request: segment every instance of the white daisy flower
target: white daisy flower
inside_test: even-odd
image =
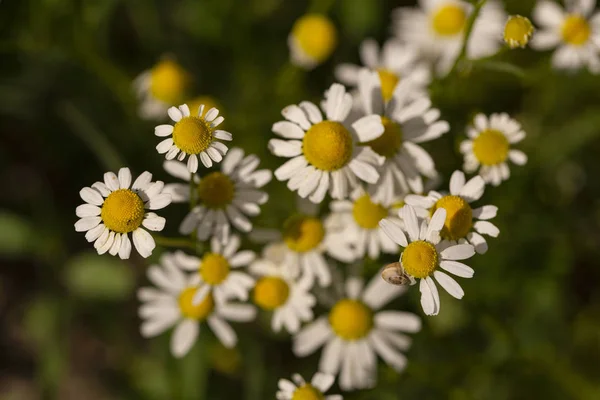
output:
[[[307,101],[284,108],[282,114],[287,120],[274,123],[272,130],[286,140],[270,139],[269,148],[276,156],[292,158],[275,171],[275,175],[279,181],[288,181],[287,187],[293,191],[297,191],[300,197],[304,198],[308,197],[314,203],[322,202],[328,190],[333,198],[340,199],[346,198],[350,188],[355,187],[359,179],[371,183],[376,182],[379,177],[375,165],[381,160],[369,148],[357,147],[357,143],[372,140],[382,134],[384,128],[378,115],[368,115],[356,121],[350,126],[345,123],[353,104],[352,96],[339,84],[333,84],[325,93],[325,99],[321,105],[327,119],[323,120],[323,116],[316,105]]]
[[[291,62],[295,65],[305,69],[312,69],[326,60],[333,52],[337,44],[337,32],[335,26],[325,15],[319,14],[306,14],[296,21],[288,38],[288,44],[290,51],[290,56]]]
[[[384,129],[383,133],[373,139],[361,143],[372,150],[385,160],[379,168],[381,179],[369,187],[369,191],[375,200],[385,203],[390,203],[397,197],[409,192],[422,193],[425,185],[423,177],[434,179],[438,176],[433,159],[419,144],[433,140],[441,136],[449,130],[449,124],[445,121],[439,120],[440,114],[439,110],[432,107],[431,100],[424,94],[416,95],[410,82],[401,81],[395,88],[392,101],[383,104],[381,97],[373,94],[380,92],[381,82],[377,73],[364,69],[360,73],[361,77],[359,87],[364,109],[366,114],[378,114]]]
[[[540,27],[531,41],[531,47],[540,50],[545,50],[557,48],[552,57],[552,65],[558,69],[576,70],[586,66],[590,72],[596,74],[600,72],[600,13],[594,13],[596,0],[579,0],[565,1],[566,9],[562,9],[557,3],[543,0],[537,2],[533,12],[533,19]]]
[[[463,44],[464,34],[470,14],[473,12],[473,5],[466,1],[458,0],[419,0],[419,7],[401,7],[393,12],[394,31],[397,38],[403,42],[417,47],[424,57],[433,61],[438,75],[444,75],[448,73],[459,54]],[[492,55],[498,51],[502,43],[504,25],[507,17],[499,2],[488,1],[482,8],[474,23],[467,47],[467,56],[470,60]]]
[[[474,172],[479,168],[479,173],[487,183],[497,186],[503,181],[508,179],[510,175],[507,160],[517,165],[524,165],[527,161],[527,156],[521,150],[511,149],[511,145],[518,143],[525,138],[525,133],[520,124],[505,113],[492,114],[489,118],[482,114],[475,115],[473,126],[467,127],[467,135],[469,139],[462,142],[459,149],[464,156],[464,171],[468,173]]]
[[[140,103],[138,112],[141,118],[145,119],[160,120],[164,119],[170,106],[181,103],[184,99],[191,80],[190,74],[173,60],[169,59],[164,59],[156,64],[153,68],[144,71],[133,81],[133,86]]]
[[[192,347],[200,332],[200,324],[205,321],[223,345],[228,348],[234,347],[237,342],[237,336],[235,332],[226,320],[240,322],[247,322],[255,319],[256,309],[251,305],[246,304],[224,303],[215,301],[212,294],[207,295],[201,303],[194,304],[193,299],[198,291],[197,282],[198,274],[187,275],[172,263],[168,262],[161,265],[153,265],[149,267],[147,274],[149,279],[157,287],[143,287],[138,290],[138,299],[144,303],[140,306],[139,313],[140,318],[144,320],[140,329],[143,337],[154,337],[175,326],[171,339],[171,352],[176,357],[183,357]]]
[[[220,241],[213,237],[211,241],[211,249],[200,258],[186,254],[180,251],[173,254],[172,258],[166,260],[162,263],[170,262],[186,271],[195,271],[198,275],[197,285],[198,289],[193,299],[193,303],[197,304],[203,301],[211,292],[216,302],[223,302],[230,297],[247,302],[249,290],[254,286],[254,279],[244,272],[240,271],[241,267],[250,265],[255,259],[255,253],[249,250],[238,251],[240,246],[240,238],[236,235],[232,235],[226,244],[222,245]]]
[[[171,136],[159,143],[156,147],[159,154],[165,154],[166,160],[173,160],[176,156],[179,161],[183,161],[188,154],[187,169],[194,174],[198,169],[198,157],[206,168],[210,168],[214,163],[219,163],[227,152],[227,146],[216,140],[232,141],[232,134],[226,131],[215,128],[223,122],[224,118],[218,115],[219,111],[213,107],[204,114],[204,105],[201,105],[194,115],[190,115],[190,108],[185,104],[176,107],[170,107],[167,112],[169,116],[175,123],[174,125],[166,124],[155,126],[155,135],[161,137]]]
[[[438,291],[432,275],[449,294],[458,299],[464,297],[464,291],[456,281],[448,275],[440,270],[440,268],[460,277],[471,278],[474,273],[473,269],[466,265],[457,261],[471,258],[475,253],[474,247],[470,244],[464,244],[452,245],[446,242],[440,242],[440,232],[443,228],[446,217],[446,210],[442,208],[437,209],[429,222],[423,220],[420,226],[414,208],[406,204],[400,211],[399,215],[404,223],[404,228],[392,221],[385,219],[380,222],[380,226],[390,237],[394,241],[404,249],[400,256],[397,275],[408,275],[412,285],[416,283],[415,278],[420,280],[421,304],[424,311],[427,315],[438,315],[440,308],[440,301]],[[404,232],[408,233],[408,239]]]
[[[164,163],[165,170],[173,176],[189,182],[192,178],[194,182],[194,189],[190,191],[190,184],[169,184],[165,186],[165,191],[171,193],[174,202],[190,202],[190,195],[194,196],[192,203],[197,204],[184,219],[180,226],[180,233],[186,235],[196,230],[198,239],[204,241],[214,234],[223,242],[228,238],[230,230],[230,224],[242,232],[251,232],[252,224],[248,218],[260,214],[260,206],[266,203],[268,199],[268,194],[260,189],[272,180],[272,173],[268,169],[256,170],[261,159],[254,155],[244,156],[243,150],[233,147],[225,157],[221,166],[221,171],[210,172],[201,178],[197,175],[191,175],[183,163],[175,161],[168,161]]]
[[[469,204],[478,200],[484,195],[485,181],[479,176],[475,176],[465,183],[465,174],[461,171],[455,171],[452,175],[450,181],[450,194],[430,191],[427,196],[407,195],[405,199],[406,204],[423,209],[427,216],[432,215],[437,209],[442,208],[446,210],[446,218],[440,234],[442,239],[449,241],[453,244],[462,243],[470,243],[474,246],[477,253],[484,254],[488,249],[488,245],[482,234],[497,237],[500,230],[488,220],[494,218],[497,213],[497,206],[487,205],[474,209]]]
[[[262,309],[273,313],[271,325],[274,332],[280,332],[283,327],[290,333],[296,333],[299,329],[302,322],[308,322],[314,319],[312,309],[316,303],[316,299],[310,292],[313,283],[305,276],[299,279],[286,268],[272,260],[265,258],[254,261],[250,267],[250,272],[259,277],[253,291],[253,302]]]
[[[292,377],[292,381],[285,379],[280,379],[278,383],[279,390],[276,395],[276,400],[343,400],[343,395],[326,395],[325,393],[330,389],[334,382],[335,378],[333,375],[317,372],[308,384],[300,375],[295,373]]]
[[[344,240],[352,247],[356,259],[364,258],[366,254],[372,259],[378,259],[381,251],[391,254],[398,254],[398,246],[379,228],[379,221],[387,217],[401,225],[401,221],[397,216],[398,206],[403,202],[399,199],[390,203],[380,203],[373,200],[362,188],[358,187],[352,192],[350,200],[339,200],[330,202],[331,218],[335,218],[342,222],[346,227],[340,238]]]
[[[153,231],[160,231],[164,228],[166,219],[146,210],[156,210],[164,208],[171,203],[171,195],[162,191],[165,184],[161,181],[151,182],[152,174],[144,171],[131,186],[132,176],[129,168],[121,168],[117,175],[112,172],[104,173],[104,182],[96,182],[90,187],[83,188],[80,192],[80,196],[87,203],[77,207],[76,214],[80,219],[74,224],[77,232],[86,232],[85,236],[88,242],[93,242],[98,254],[103,254],[107,252],[112,255],[118,255],[122,259],[128,259],[131,252],[131,242],[127,234],[132,233],[133,242],[138,253],[143,257],[149,257],[155,247],[154,239],[144,228]]]
[[[358,278],[349,278],[345,285],[345,297],[337,302],[328,314],[320,317],[302,329],[294,338],[293,351],[299,357],[307,356],[323,346],[319,367],[320,371],[333,375],[340,373],[339,383],[342,390],[346,391],[371,387],[375,385],[377,370],[376,354],[399,373],[404,369],[407,362],[406,357],[400,352],[407,350],[411,343],[410,338],[400,332],[417,333],[421,328],[421,322],[418,316],[408,312],[390,311],[379,311],[384,305],[404,292],[406,287],[389,285],[378,276],[375,276],[363,292],[363,281]]]

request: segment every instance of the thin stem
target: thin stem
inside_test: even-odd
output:
[[[475,5],[473,11],[469,17],[467,21],[466,29],[465,29],[462,47],[460,52],[455,61],[449,75],[453,74],[456,70],[459,64],[466,59],[467,48],[471,33],[473,29],[474,23],[478,16],[483,6],[486,2],[486,0],[479,0]]]
[[[186,238],[173,238],[165,237],[157,235],[153,235],[155,242],[159,245],[164,247],[187,248],[194,250],[196,249],[196,243],[193,241]]]

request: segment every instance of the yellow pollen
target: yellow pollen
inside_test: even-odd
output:
[[[365,194],[355,201],[353,207],[353,216],[357,224],[364,229],[374,229],[378,227],[379,221],[387,216],[388,212],[386,208],[379,204],[373,202],[368,194]]]
[[[333,51],[337,43],[337,34],[336,29],[332,22],[324,16],[319,14],[308,14],[298,19],[295,23],[292,29],[292,35],[301,50],[307,55],[318,62],[321,62],[328,58]]]
[[[434,245],[425,241],[416,241],[409,244],[405,249],[401,257],[401,262],[404,269],[408,274],[416,278],[424,278],[430,275],[436,268],[438,264],[438,254]]]
[[[173,134],[172,134],[174,143],[179,149],[188,154],[198,154],[207,149],[213,141],[212,130],[206,121],[202,118],[194,116],[190,116],[188,117],[184,117],[174,125]]]
[[[192,301],[197,289],[196,287],[188,287],[182,291],[179,297],[179,305],[181,313],[184,317],[201,321],[205,320],[210,315],[214,309],[214,302],[212,294],[208,294],[200,304],[194,305]]]
[[[292,398],[292,400],[324,400],[325,398],[321,391],[320,391],[310,384],[305,384],[294,391]]]
[[[587,43],[591,33],[591,29],[587,20],[581,16],[576,14],[571,14],[566,17],[561,28],[561,33],[564,41],[569,44],[576,46],[580,46]]]
[[[508,155],[510,145],[507,139],[503,133],[497,130],[491,129],[487,129],[480,133],[473,141],[473,151],[475,156],[482,165],[495,165],[504,162]]]
[[[465,237],[471,229],[472,225],[472,210],[469,204],[462,198],[458,196],[447,195],[437,201],[431,210],[431,216],[437,209],[442,208],[446,210],[446,219],[441,233],[442,239],[453,240],[457,240]]]
[[[400,125],[386,117],[381,117],[381,121],[384,127],[384,132],[380,136],[373,140],[363,144],[370,146],[373,151],[384,157],[389,158],[393,157],[398,151],[401,148],[403,135],[402,129]]]
[[[190,82],[190,78],[187,72],[180,66],[172,60],[164,60],[155,65],[152,69],[150,75],[150,91],[153,97],[169,105],[175,105],[180,103]]]
[[[357,340],[366,337],[373,327],[373,313],[366,305],[359,301],[351,299],[343,299],[336,303],[330,312],[329,317],[330,325],[337,336],[349,341]]]
[[[385,102],[387,102],[392,99],[394,90],[400,79],[397,75],[390,71],[385,69],[379,69],[378,72],[379,78],[380,80],[382,97]]]
[[[101,218],[106,227],[111,230],[118,233],[127,233],[136,230],[141,224],[145,214],[144,207],[144,203],[138,194],[128,189],[120,189],[113,192],[105,199],[101,209]]]
[[[203,114],[199,117],[204,117],[208,110],[214,107],[220,110],[220,114],[223,114],[223,110],[221,105],[216,102],[216,100],[209,96],[199,96],[188,101],[185,103],[189,106],[191,116],[198,116],[199,107],[204,104],[204,109]]]
[[[508,44],[510,48],[514,48],[519,47],[524,48],[529,41],[534,31],[534,27],[528,18],[517,15],[510,16],[505,26],[504,33],[504,41]]]
[[[312,250],[320,244],[326,234],[322,222],[318,218],[299,215],[290,216],[284,223],[283,228],[283,237],[284,241],[291,250],[302,253]]]
[[[441,36],[452,36],[461,33],[466,23],[467,17],[464,8],[454,4],[447,4],[438,8],[435,12],[432,19],[432,26],[434,31]]]
[[[224,208],[232,202],[235,194],[235,187],[233,181],[226,175],[220,172],[212,172],[202,178],[197,188],[198,198],[203,205],[211,209],[217,209]]]
[[[207,253],[203,257],[199,272],[203,280],[208,284],[213,285],[217,285],[224,281],[228,275],[230,270],[230,266],[226,258],[219,254],[211,253]]]
[[[290,289],[287,283],[282,278],[271,276],[267,276],[258,280],[254,288],[254,293],[253,295],[254,303],[263,309],[271,311],[283,305],[287,300],[289,295]]]
[[[353,143],[351,134],[341,123],[332,121],[323,121],[312,126],[306,133],[303,139],[303,152],[305,157],[311,165],[318,169],[326,171],[332,171],[337,170],[345,166],[349,161],[352,155],[353,147]]]

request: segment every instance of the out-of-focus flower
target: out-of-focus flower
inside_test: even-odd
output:
[[[504,32],[504,40],[512,50],[513,49],[518,47],[525,48],[534,32],[534,28],[531,22],[528,18],[518,15],[511,15],[508,19],[505,25]]]
[[[288,43],[290,51],[290,55],[292,63],[306,69],[312,69],[326,60],[333,52],[337,44],[337,32],[335,26],[326,16],[319,14],[308,14],[303,16],[296,21],[288,38]]]
[[[183,102],[188,105],[188,106],[191,111],[199,110],[202,105],[204,105],[203,114],[198,116],[205,117],[206,113],[213,108],[219,109],[222,114],[223,108],[219,102],[214,98],[210,96],[204,95],[202,96],[198,96]],[[225,122],[223,120],[223,125]]]
[[[294,374],[292,377],[293,382],[286,379],[280,379],[278,383],[279,390],[276,395],[277,400],[343,400],[343,395],[327,395],[325,394],[333,384],[335,379],[333,375],[317,372],[308,384],[299,374]]]

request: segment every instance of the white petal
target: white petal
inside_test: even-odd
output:
[[[101,212],[101,208],[90,204],[85,204],[78,206],[76,209],[76,214],[78,218],[90,217],[99,216]]]
[[[406,230],[411,240],[410,242],[419,240],[419,226],[417,216],[415,211],[413,207],[409,205],[405,205],[400,211],[400,215],[404,222]]]
[[[131,184],[132,178],[129,168],[122,168],[119,170],[118,177],[119,185],[121,189],[128,189]]]
[[[302,129],[307,130],[311,127],[311,124],[307,118],[306,114],[304,112],[299,106],[295,105],[289,105],[283,109],[281,113],[286,119],[295,123],[299,125]]]
[[[377,326],[387,329],[397,331],[410,332],[415,333],[421,330],[421,319],[416,315],[408,312],[392,311],[381,311],[375,315],[375,322]]]
[[[420,283],[421,301],[422,308],[426,315],[437,315],[439,312],[439,295],[436,287],[434,281],[429,277],[421,279]]]
[[[183,115],[180,110],[176,107],[170,107],[167,111],[168,114],[171,119],[175,122],[179,122],[183,117]]]
[[[131,242],[127,234],[123,234],[121,237],[121,245],[119,251],[119,257],[122,259],[127,259],[130,257],[131,249]]]
[[[468,181],[462,189],[459,194],[459,195],[469,203],[480,199],[484,193],[485,187],[485,181],[479,176],[475,176]]]
[[[143,222],[142,220],[142,225],[146,228],[152,231],[162,231],[164,227],[166,222],[165,218],[161,217],[154,213],[147,213],[145,216]]]
[[[564,12],[559,5],[555,3],[550,1],[543,0],[539,1],[533,11],[532,15],[535,22],[540,25],[546,27],[556,27],[562,24],[564,19]]]
[[[440,254],[444,260],[460,260],[467,259],[471,257],[475,254],[474,247],[469,244],[460,244],[458,245],[451,246],[441,251]]]
[[[88,231],[93,228],[94,228],[100,224],[102,220],[101,217],[97,216],[93,216],[91,217],[85,217],[77,221],[74,226],[75,226],[75,230],[78,232],[83,232]]]
[[[452,174],[450,181],[450,193],[455,196],[459,195],[462,189],[465,184],[465,176],[463,172],[458,170]]]
[[[305,132],[297,124],[287,121],[280,121],[275,123],[272,127],[272,131],[282,137],[288,139],[303,139]]]
[[[508,155],[509,159],[515,164],[519,165],[523,165],[527,163],[527,155],[523,152],[519,150],[511,150]]]
[[[464,296],[464,292],[460,285],[452,278],[448,275],[440,271],[434,271],[434,276],[443,288],[452,296],[458,299],[460,299]]]
[[[369,115],[359,119],[352,124],[353,129],[355,130],[360,142],[366,142],[371,141],[381,136],[384,131],[384,127],[382,123],[381,117],[378,115]]]
[[[321,113],[317,106],[313,103],[308,101],[304,101],[299,104],[300,107],[306,114],[311,123],[316,124],[320,122],[322,122],[323,118]]]
[[[226,348],[232,348],[236,345],[237,341],[237,336],[235,332],[231,326],[226,322],[222,319],[217,317],[208,317],[208,323],[215,335]]]
[[[214,120],[218,115],[219,114],[219,110],[217,108],[213,107],[207,111],[204,117],[206,121],[210,122]]]
[[[176,326],[171,338],[171,351],[174,357],[180,358],[187,354],[198,337],[199,329],[198,322],[190,319],[185,319]]]
[[[487,220],[496,217],[498,209],[496,206],[491,205],[487,205],[475,209],[474,208],[472,212],[473,218],[481,220]]]
[[[230,141],[232,140],[232,134],[229,132],[222,130],[216,130],[214,133],[214,137],[221,140]]]
[[[171,203],[171,195],[167,193],[162,193],[160,194],[155,196],[149,199],[146,205],[147,208],[151,210],[156,210],[161,209],[167,206]]]
[[[289,140],[271,139],[268,143],[268,147],[271,152],[275,155],[281,157],[294,157],[299,155],[303,153],[302,146],[302,141],[296,140]]]
[[[117,175],[112,172],[106,172],[104,175],[104,181],[107,187],[113,191],[118,190],[120,187],[119,180],[117,176]]]
[[[143,229],[139,228],[132,233],[133,238],[133,242],[137,251],[141,256],[145,258],[149,257],[152,253],[153,249],[155,248],[155,244],[154,240],[150,234]]]
[[[319,390],[323,393],[327,392],[333,384],[335,379],[333,375],[317,372],[313,377],[311,381],[311,385]]]
[[[427,240],[431,242],[436,242],[439,236],[439,233],[443,227],[445,222],[447,214],[445,208],[438,208],[432,217],[429,223],[427,230],[423,239]]]
[[[187,164],[187,168],[190,173],[194,173],[197,172],[198,168],[198,159],[197,155],[193,154],[189,156]],[[205,155],[204,151],[201,155]],[[207,166],[210,167],[210,166],[211,165]]]
[[[489,221],[476,221],[473,226],[476,231],[482,234],[486,234],[493,237],[497,237],[499,234],[499,229]]]
[[[102,196],[97,190],[88,187],[84,187],[86,188],[81,189],[79,193],[81,198],[87,203],[97,206],[101,206],[103,204],[104,200]]]
[[[476,232],[469,232],[466,237],[469,242],[470,243],[475,247],[475,251],[479,254],[484,254],[487,252],[488,248],[487,242],[485,238],[483,236]]]
[[[134,182],[132,186],[133,191],[134,190],[145,190],[148,186],[150,183],[152,178],[152,174],[150,172],[146,171],[141,174],[138,177]]]
[[[173,131],[173,126],[168,124],[162,124],[164,125],[159,125],[155,127],[155,135],[159,137],[165,137],[171,135]]]
[[[338,373],[342,359],[343,351],[344,349],[343,342],[340,338],[336,337],[328,343],[324,348],[319,364],[319,370],[326,373],[334,375]]]
[[[474,270],[470,267],[464,264],[457,261],[452,261],[444,260],[440,262],[440,267],[449,272],[457,276],[467,278],[471,278],[474,274]]]
[[[408,246],[408,242],[403,230],[398,224],[393,221],[386,218],[380,221],[379,224],[380,228],[396,243],[401,246],[404,247]]]

